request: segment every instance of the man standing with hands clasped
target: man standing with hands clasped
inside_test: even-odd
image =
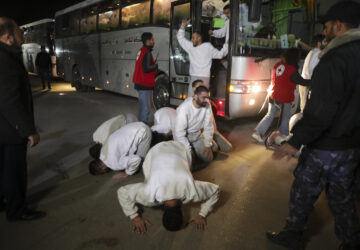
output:
[[[6,209],[6,213],[8,221],[27,220],[32,220],[44,217],[46,213],[29,209],[28,210],[26,202],[27,170],[26,156],[27,152],[27,146],[33,147],[37,145],[40,139],[39,135],[35,129],[32,96],[28,77],[22,61],[21,50],[21,45],[23,42],[22,32],[18,26],[12,19],[0,17],[0,112],[0,209]]]
[[[225,42],[223,47],[220,51],[212,46],[211,43],[207,42],[203,43],[203,39],[201,33],[197,31],[192,34],[191,42],[185,38],[185,27],[189,24],[190,20],[183,20],[180,28],[178,32],[177,37],[179,43],[182,48],[188,53],[190,61],[190,68],[189,72],[190,76],[190,82],[188,90],[188,96],[194,96],[191,83],[197,80],[202,80],[205,86],[209,89],[210,87],[210,73],[212,63],[212,59],[221,59],[227,55],[228,51],[228,44],[229,43]]]
[[[280,233],[268,232],[267,236],[272,242],[293,249],[302,249],[302,235],[306,227],[307,219],[313,208],[315,202],[325,187],[329,206],[335,218],[335,233],[342,242],[340,250],[360,249],[360,224],[357,216],[353,190],[355,172],[360,162],[360,31],[357,27],[360,23],[360,4],[353,1],[342,1],[331,7],[325,17],[323,34],[328,42],[327,46],[319,55],[320,61],[312,74],[311,96],[307,102],[303,113],[303,117],[292,129],[293,137],[286,143],[279,147],[273,155],[274,159],[290,158],[299,149],[301,145],[305,145],[294,173],[295,178],[290,192],[290,213],[286,220],[285,228]]]

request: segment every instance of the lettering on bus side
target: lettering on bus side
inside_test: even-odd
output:
[[[142,40],[138,37],[130,37],[126,39],[123,41],[126,43],[131,43],[142,42]]]
[[[131,54],[131,51],[118,50],[114,50],[113,52],[112,50],[112,54],[117,55],[123,55],[123,54],[127,55]]]

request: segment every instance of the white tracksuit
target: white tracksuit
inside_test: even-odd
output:
[[[143,170],[145,178],[143,183],[132,184],[121,187],[117,192],[120,204],[124,213],[132,219],[138,215],[138,208],[136,203],[151,207],[160,205],[169,200],[178,199],[184,204],[191,202],[198,202],[205,201],[201,206],[200,215],[206,217],[213,207],[219,198],[219,187],[211,183],[194,180],[190,170],[191,160],[191,156],[182,143],[173,141],[169,141],[156,144],[148,153],[143,164]]]
[[[167,107],[163,107],[155,112],[154,115],[154,124],[151,128],[151,130],[161,134],[166,134],[174,130],[175,126],[176,116],[176,110],[172,108]]]
[[[100,160],[109,168],[113,170],[124,170],[129,175],[134,174],[138,169],[142,159],[144,159],[146,154],[150,147],[151,141],[151,131],[149,127],[145,124],[141,122],[135,122],[126,125],[122,127],[111,135],[108,140],[103,146],[101,150],[100,156]]]

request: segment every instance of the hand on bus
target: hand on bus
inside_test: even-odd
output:
[[[181,26],[183,28],[184,28],[190,23],[191,19],[187,20],[183,20]]]

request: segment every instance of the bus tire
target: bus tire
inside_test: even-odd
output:
[[[155,109],[156,110],[161,108],[170,106],[170,85],[168,77],[164,74],[163,74],[156,76],[155,83],[153,93],[153,105]]]
[[[80,72],[77,67],[76,64],[73,68],[72,73],[72,82],[71,82],[73,87],[75,87],[77,91],[82,92],[90,92],[95,90],[95,88],[91,86],[83,85],[81,81],[81,76]]]

